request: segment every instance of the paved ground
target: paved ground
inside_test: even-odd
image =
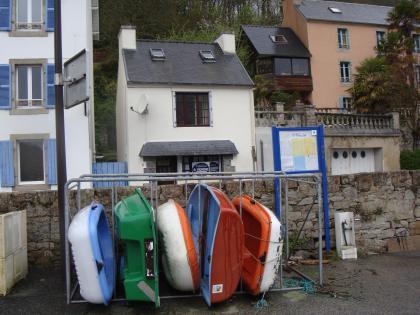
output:
[[[309,295],[301,292],[271,293],[266,296],[268,306],[260,310],[258,314],[410,314],[420,314],[420,252],[405,253],[390,255],[374,255],[354,261],[338,261],[326,266],[325,275],[326,286],[314,294]],[[47,270],[31,269],[28,277],[17,285],[9,296],[0,299],[0,314],[143,314],[147,313],[196,314],[212,314],[216,313],[233,314],[254,314],[258,312],[255,306],[256,299],[244,295],[235,297],[229,301],[216,306],[209,309],[200,298],[184,300],[162,300],[161,307],[157,312],[150,305],[144,304],[131,305],[115,304],[109,307],[84,304],[70,305],[65,305],[64,286],[60,273]]]

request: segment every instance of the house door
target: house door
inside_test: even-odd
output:
[[[177,171],[177,157],[175,156],[167,156],[163,157],[157,157],[156,160],[156,173],[176,173]],[[166,184],[174,184],[173,180],[168,182],[164,181],[159,181],[159,185]]]

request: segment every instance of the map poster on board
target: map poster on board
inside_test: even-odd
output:
[[[279,133],[280,154],[281,166],[281,170],[287,172],[292,172],[319,171],[318,147],[317,144],[317,130],[303,130],[295,131],[297,130],[290,131],[284,130]]]

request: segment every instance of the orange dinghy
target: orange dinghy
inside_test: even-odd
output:
[[[194,291],[199,288],[200,280],[200,272],[190,225],[186,214],[183,208],[173,200],[170,200],[158,208],[157,212],[159,236],[162,243],[162,263],[165,275],[170,285],[176,289],[182,291]]]
[[[247,195],[234,198],[233,203],[239,213],[242,206],[242,217],[245,233],[245,244],[242,274],[243,283],[247,292],[253,295],[268,291],[274,282],[279,266],[283,243],[281,237],[281,224],[273,212],[263,205],[257,202]]]

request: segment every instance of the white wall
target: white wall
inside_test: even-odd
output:
[[[86,117],[83,104],[69,110],[65,110],[67,169],[67,178],[73,178],[85,173],[91,173],[91,165],[94,152],[94,147],[93,82],[92,30],[91,21],[91,0],[62,0],[63,63],[82,49],[87,49],[89,66],[87,75],[90,86],[91,99],[87,104],[87,115]],[[48,63],[54,63],[54,32],[48,32],[46,37],[10,37],[8,32],[0,31],[0,64],[9,64],[9,59],[48,59]],[[28,115],[10,115],[9,110],[0,110],[0,140],[10,140],[10,134],[29,134],[40,133],[49,134],[51,138],[55,138],[55,110],[48,110],[48,114]]]
[[[232,165],[236,167],[236,171],[253,171],[253,166],[251,150],[255,142],[253,112],[253,91],[249,88],[228,88],[221,87],[209,89],[208,87],[190,87],[181,86],[172,88],[162,87],[127,87],[125,107],[129,108],[137,103],[142,94],[146,95],[149,105],[147,114],[141,115],[130,110],[126,111],[127,141],[127,160],[129,173],[142,172],[145,166],[139,154],[144,143],[151,141],[181,141],[204,140],[231,140],[239,152],[232,161]],[[201,92],[211,92],[210,102],[212,107],[213,127],[174,127],[173,120],[173,94],[176,91]],[[118,138],[119,153],[124,143],[124,136]],[[119,111],[121,107],[118,103],[117,110]],[[119,132],[126,132],[120,128]],[[123,99],[118,98],[118,102]]]

